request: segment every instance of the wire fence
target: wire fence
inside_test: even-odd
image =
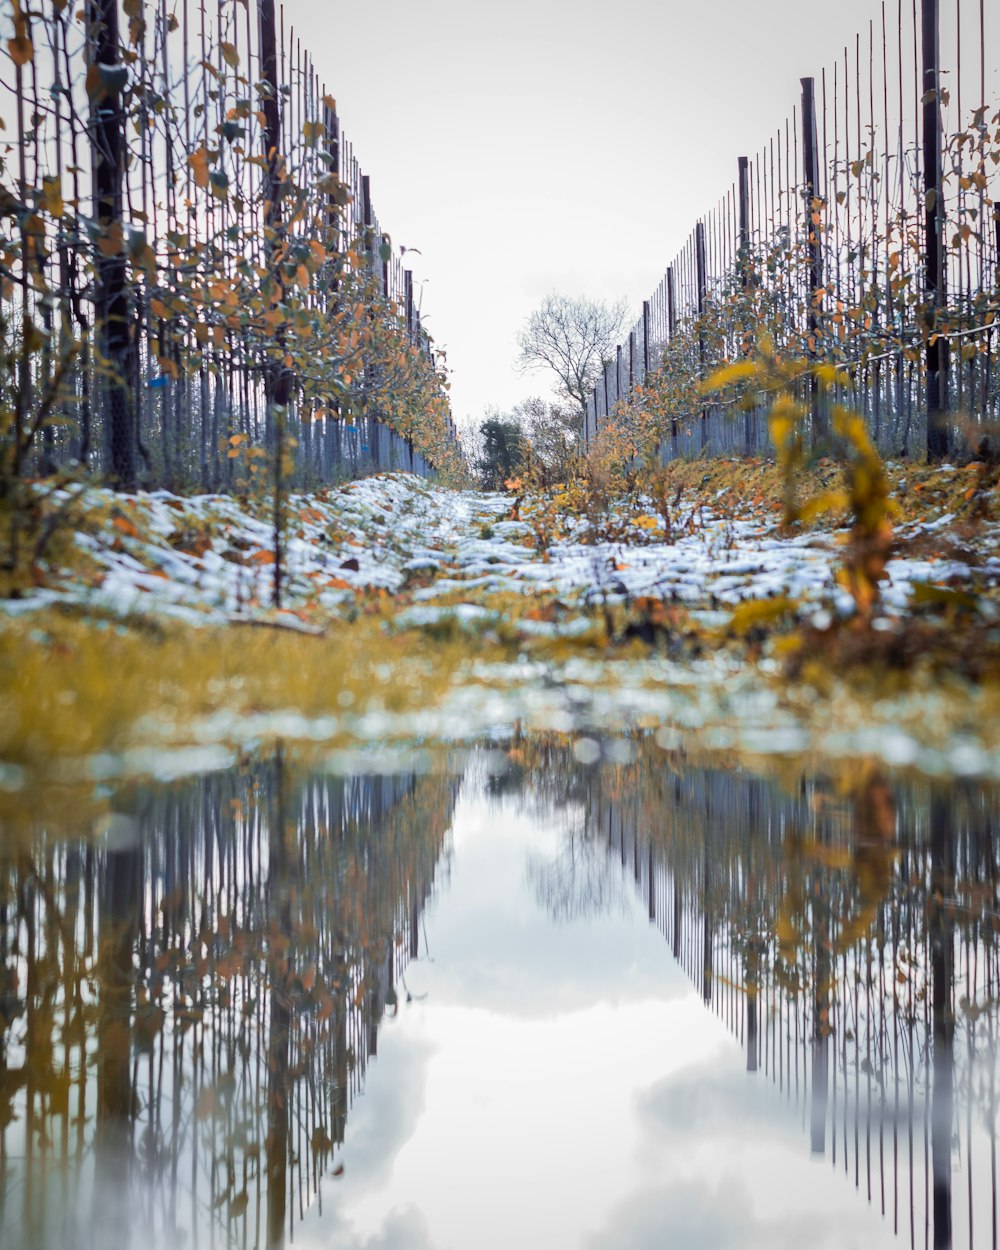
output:
[[[913,1245],[995,1245],[998,1215],[996,1061],[998,955],[996,911],[997,868],[993,849],[1000,813],[996,791],[969,784],[954,794],[920,781],[891,784],[875,775],[849,801],[829,783],[810,781],[791,794],[767,780],[717,770],[684,768],[675,773],[661,765],[643,778],[628,776],[617,787],[592,781],[587,806],[590,835],[635,890],[696,989],[744,1049],[747,1069],[774,1084],[774,1100],[794,1105],[815,1155],[825,1155]]]
[[[272,0],[89,0],[84,6],[31,7],[13,0],[0,17],[0,107],[10,144],[0,160],[0,320],[4,471],[15,478],[75,467],[126,485],[239,489],[241,471],[265,473],[247,450],[281,457],[287,479],[302,487],[392,467],[427,474],[460,460],[441,362],[424,327],[405,248],[394,246],[373,209],[371,189],[318,68]]]
[[[850,376],[834,397],[864,414],[872,440],[885,454],[941,458],[963,448],[974,450],[1000,418],[996,316],[1000,300],[1000,63],[1000,10],[982,0],[885,0],[866,28],[817,79],[802,79],[799,103],[755,156],[740,158],[733,185],[696,225],[593,390],[584,427],[588,444],[614,420],[643,421],[656,433],[662,460],[694,454],[761,454],[769,447],[765,404],[725,404],[700,386],[716,367],[750,354],[763,331],[783,356],[837,365]],[[804,385],[808,438],[821,443],[828,431],[823,398]]]
[[[305,776],[288,768],[280,752],[252,766],[155,789],[133,788],[105,838],[62,839],[43,820],[22,840],[10,829],[0,859],[0,1107],[0,1233],[6,1246],[132,1245],[136,1227],[150,1245],[277,1246],[342,1170],[347,1119],[377,1054],[380,1026],[405,992],[405,966],[418,955],[422,917],[449,853],[447,835],[456,791],[447,776]]]

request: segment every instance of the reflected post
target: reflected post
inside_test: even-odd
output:
[[[93,1222],[98,1240],[108,1245],[126,1245],[131,1221],[129,1182],[132,1158],[132,1124],[134,1099],[131,1075],[132,1021],[135,978],[134,954],[137,937],[143,862],[141,845],[107,852],[100,881],[97,974],[99,989],[96,1066],[97,1102]]]
[[[935,787],[931,802],[931,896],[929,902],[929,931],[933,1033],[932,1152],[933,1189],[933,1244],[936,1250],[945,1250],[952,1245],[951,1150],[953,1114],[954,1030],[953,994],[954,982],[954,913],[950,902],[954,889],[955,854],[950,805],[940,787]]]

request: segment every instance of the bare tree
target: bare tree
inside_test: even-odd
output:
[[[594,301],[581,297],[573,298],[552,292],[530,316],[518,336],[519,353],[516,363],[520,370],[549,369],[558,381],[557,394],[573,405],[576,427],[581,430],[587,407],[587,400],[607,361],[611,359],[625,323],[627,308],[624,299],[610,306],[603,301]]]

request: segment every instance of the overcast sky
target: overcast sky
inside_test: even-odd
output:
[[[873,17],[880,23],[880,0],[844,0],[825,6],[821,21],[798,0],[616,0],[502,0],[374,0],[360,7],[322,0],[285,0],[285,19],[301,36],[338,105],[342,126],[371,181],[374,210],[395,241],[421,250],[414,263],[430,331],[447,351],[454,413],[459,423],[480,419],[487,404],[505,406],[548,387],[543,376],[519,377],[513,368],[518,328],[548,291],[611,300],[624,296],[636,314],[701,214],[710,209],[733,181],[738,155],[755,153],[799,101],[799,77],[818,74]]]

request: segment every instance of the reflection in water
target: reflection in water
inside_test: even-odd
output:
[[[95,841],[59,842],[44,835],[6,840],[0,871],[0,1238],[4,1245],[54,1246],[200,1245],[278,1246],[317,1197],[323,1175],[336,1172],[350,1101],[362,1084],[384,1012],[393,1012],[404,965],[417,951],[419,922],[444,846],[455,793],[447,777],[296,778],[278,753],[265,766],[120,798],[106,836]]]
[[[323,1178],[338,1175],[352,1097],[361,1089],[385,1013],[395,1014],[449,832],[458,787],[446,776],[303,777],[278,753],[260,765],[164,788],[122,790],[100,838],[55,837],[52,825],[5,839],[0,857],[0,1242],[17,1246],[280,1246],[324,1199]],[[529,859],[530,884],[561,931],[614,910],[633,934],[634,892],[698,995],[745,1050],[746,1079],[773,1093],[774,1115],[800,1117],[803,1149],[845,1173],[910,1246],[997,1245],[995,1028],[1000,971],[997,842],[1000,800],[993,790],[892,779],[861,769],[847,783],[754,776],[637,741],[601,767],[580,764],[595,753],[550,736],[513,742],[503,772],[484,783],[485,765],[471,767],[471,791],[483,784],[498,813],[520,804],[537,839]],[[495,981],[473,961],[476,1002],[443,1003],[436,1021],[482,1026],[476,1010],[495,988],[516,1002],[528,971],[512,957]],[[490,881],[492,914],[462,912],[461,945],[491,924],[511,951],[525,917]],[[588,977],[584,935],[570,938],[574,991],[611,1017],[613,1009]],[[697,1080],[676,1057],[654,1054],[672,1080]],[[544,986],[545,939],[530,929],[538,986]],[[555,1033],[579,1041],[574,1016],[555,1012]],[[521,1036],[498,1011],[487,1017],[509,1040]],[[524,1115],[548,1116],[541,1086]],[[618,1054],[617,1015],[607,1029]]]
[[[690,767],[680,754],[667,755],[640,741],[636,758],[627,765],[587,770],[564,750],[561,765],[548,748],[539,766],[576,777],[566,792],[585,793],[586,819],[574,832],[578,860],[603,846],[605,863],[627,874],[694,985],[744,1047],[748,1071],[760,1071],[803,1110],[813,1150],[844,1170],[913,1245],[952,1246],[953,1204],[963,1207],[962,1228],[955,1222],[954,1244],[997,1245],[996,1066],[997,988],[1000,980],[997,841],[1000,830],[1000,802],[996,793],[962,785],[947,791],[922,782],[890,785],[878,774],[864,774],[843,789],[817,781],[800,782],[791,794],[772,782],[729,770]],[[557,918],[574,912],[558,860],[535,871],[536,885]]]

